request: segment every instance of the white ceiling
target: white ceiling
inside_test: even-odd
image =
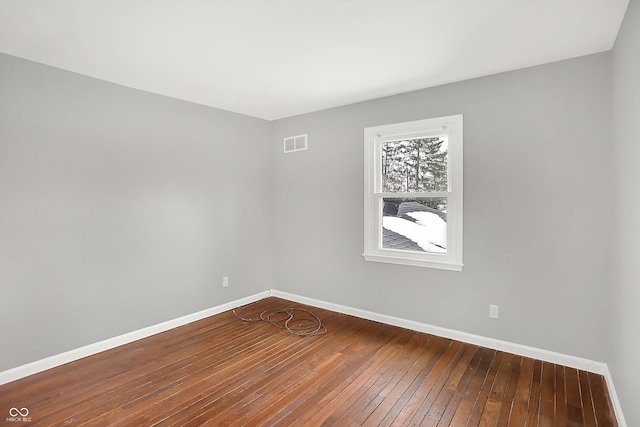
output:
[[[609,50],[613,45],[629,0],[237,0],[0,0],[0,51],[31,60],[135,88],[270,120],[549,62]]]

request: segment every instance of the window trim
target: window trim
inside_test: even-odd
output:
[[[462,271],[463,236],[463,115],[459,114],[449,116],[364,128],[364,259],[368,261],[381,262],[458,271]],[[402,193],[408,197],[447,197],[447,254],[440,254],[406,251],[382,247],[382,198],[387,197],[398,197],[398,193],[382,193],[381,176],[381,142],[402,137],[409,137],[434,132],[448,135],[448,192],[414,192]]]

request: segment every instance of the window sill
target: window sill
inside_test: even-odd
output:
[[[377,254],[365,254],[362,255],[366,261],[379,262],[422,267],[455,271],[462,271],[463,264],[449,261],[441,261],[417,259],[413,259],[402,257]]]

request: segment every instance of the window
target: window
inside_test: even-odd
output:
[[[366,128],[364,132],[365,154],[364,258],[369,261],[384,262],[462,271],[463,179],[463,119],[461,114],[445,117]]]

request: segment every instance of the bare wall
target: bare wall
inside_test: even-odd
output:
[[[638,328],[640,324],[640,220],[640,126],[640,2],[634,0],[630,2],[613,51],[614,132],[615,138],[614,148],[616,203],[616,239],[613,246],[616,257],[613,265],[614,283],[610,290],[614,295],[614,308],[611,315],[614,321],[611,333],[614,338],[614,345],[608,362],[627,422],[629,426],[640,426],[640,364],[640,342]]]
[[[380,313],[605,362],[609,309],[612,186],[610,53],[602,53],[275,121],[275,177],[274,282],[280,290]],[[363,127],[463,113],[464,117],[464,270],[460,273],[363,261]],[[309,150],[285,155],[281,153],[282,137],[309,133]],[[488,304],[500,305],[500,320],[488,319]]]
[[[274,287],[281,290],[395,316],[605,362],[611,355],[611,265],[613,186],[611,53],[604,53],[269,122],[138,91],[4,55],[0,56],[0,314],[0,371]],[[365,262],[362,258],[363,127],[460,113],[465,115],[465,265],[463,273]],[[282,155],[282,137],[309,132],[309,150]],[[500,320],[488,319],[488,304],[500,304]],[[231,276],[231,288],[220,288],[221,276]],[[629,296],[634,286],[621,286],[621,296]]]
[[[250,295],[271,287],[270,180],[270,159],[271,124],[266,121],[135,90],[6,55],[0,55],[0,347],[0,371]],[[230,288],[221,288],[222,276],[230,276]]]

